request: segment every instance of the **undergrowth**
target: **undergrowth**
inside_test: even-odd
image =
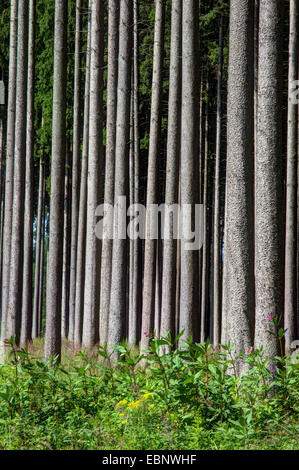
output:
[[[10,343],[11,350],[5,364],[0,365],[0,449],[83,449],[130,450],[273,449],[298,449],[299,373],[299,365],[294,358],[276,356],[276,374],[272,373],[263,349],[243,351],[237,359],[233,358],[231,344],[215,349],[208,343],[194,344],[191,339],[182,348],[174,349],[169,336],[162,339],[152,338],[149,351],[144,355],[139,355],[138,350],[123,343],[117,347],[118,359],[115,363],[104,346],[91,353],[83,351],[65,356],[61,364],[55,363],[55,358],[46,362],[38,357],[35,350],[18,350]],[[247,372],[239,376],[235,373],[237,361],[247,367]],[[140,368],[140,361],[146,361],[148,366]]]

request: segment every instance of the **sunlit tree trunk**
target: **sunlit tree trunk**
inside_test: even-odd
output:
[[[73,124],[72,168],[72,179],[71,226],[71,242],[70,265],[69,300],[69,311],[68,334],[68,339],[74,341],[75,307],[76,270],[78,230],[79,191],[80,147],[81,139],[80,128],[81,108],[80,110],[81,98],[81,91],[80,82],[81,74],[80,70],[81,36],[81,26],[82,28],[81,14],[82,0],[76,0],[76,21],[75,44],[74,84],[74,101]]]
[[[31,339],[32,327],[33,304],[32,300],[33,278],[33,195],[34,167],[33,154],[34,144],[33,140],[34,122],[34,83],[35,61],[35,49],[34,45],[35,35],[35,0],[30,0],[29,5],[28,65],[27,92],[27,119],[26,142],[26,177],[25,200],[24,237],[24,257],[23,280],[22,315],[21,324],[21,345],[25,345]]]
[[[9,291],[10,269],[11,239],[12,217],[13,186],[14,152],[15,130],[15,117],[16,95],[17,49],[17,30],[18,4],[18,0],[11,0],[10,5],[10,35],[9,58],[9,76],[8,97],[7,120],[6,160],[5,177],[5,195],[4,218],[3,245],[3,260],[2,283],[2,301],[1,338],[3,341],[6,337],[7,315],[8,311]]]
[[[260,4],[259,39],[258,106],[256,173],[256,310],[255,333],[255,346],[259,347],[264,346],[267,355],[273,357],[279,353],[277,337],[268,333],[271,328],[269,319],[282,314],[283,307],[284,272],[283,239],[284,202],[283,185],[283,162],[281,156],[281,112],[282,108],[281,57],[281,44],[280,40],[281,26],[281,14],[282,2],[278,0],[263,0]]]
[[[170,63],[169,103],[168,126],[167,155],[166,178],[165,204],[170,206],[174,204],[178,204],[178,189],[180,146],[180,127],[181,121],[180,117],[181,105],[181,65],[182,61],[181,57],[182,39],[182,0],[174,0],[172,4],[171,48]],[[178,234],[172,232],[175,230],[173,218],[170,223],[170,239],[166,239],[167,235],[165,232],[164,243],[163,266],[162,297],[161,320],[161,334],[162,336],[170,332],[173,338],[175,334],[175,318],[176,298],[174,294],[176,291],[176,281],[177,241],[175,238]]]
[[[121,0],[120,7],[119,48],[117,114],[115,155],[115,185],[114,200],[115,206],[119,206],[120,202],[120,198],[128,196],[128,168],[129,146],[130,120],[131,64],[132,30],[132,2],[127,0]],[[127,240],[119,237],[119,226],[116,219],[114,222],[114,234],[112,258],[111,288],[108,344],[109,351],[118,344],[123,337],[125,330],[126,315],[127,255]]]
[[[297,323],[296,319],[297,313],[297,273],[298,269],[297,262],[297,250],[298,246],[297,233],[297,161],[298,117],[297,110],[298,104],[293,103],[291,94],[293,90],[295,80],[297,80],[298,64],[298,20],[297,16],[298,2],[295,0],[290,0],[290,26],[289,49],[289,81],[288,116],[287,155],[287,184],[286,207],[286,236],[285,259],[285,302],[284,306],[285,316],[285,346],[287,355],[291,352],[291,346],[293,341],[297,339]]]
[[[144,270],[143,291],[142,320],[141,333],[141,351],[148,349],[150,335],[153,331],[154,325],[155,297],[156,254],[157,240],[150,240],[150,209],[153,204],[157,204],[158,192],[157,186],[158,182],[157,174],[158,168],[159,145],[161,117],[161,100],[164,39],[165,15],[165,2],[162,0],[156,0],[154,44],[153,68],[152,89],[151,114],[148,164],[146,208],[147,206],[146,229],[144,264],[147,268]]]
[[[199,87],[198,46],[198,2],[194,0],[183,0],[182,29],[182,94],[181,157],[181,206],[190,205],[194,212],[194,207],[198,202],[198,167],[199,121],[198,117]],[[180,331],[184,331],[180,341],[188,340],[191,334],[196,342],[199,338],[198,312],[199,308],[198,275],[198,250],[189,250],[187,246],[190,241],[190,236],[182,231],[181,248],[181,274],[180,297]]]
[[[119,0],[110,0],[108,7],[108,66],[107,89],[107,109],[106,152],[105,181],[104,204],[113,204],[114,200],[114,182],[115,160],[116,119],[117,101],[118,60],[118,48],[119,37],[118,33],[119,23]],[[113,240],[109,238],[108,233],[109,228],[105,223],[104,228],[102,247],[101,295],[100,304],[100,343],[103,344],[107,342],[109,315],[110,295],[112,262],[112,248]],[[108,223],[113,223],[110,219]]]
[[[11,243],[10,276],[9,296],[8,329],[8,337],[14,337],[16,344],[19,344],[20,337],[22,299],[23,273],[24,226],[24,207],[25,185],[25,174],[26,168],[24,155],[26,155],[26,119],[27,85],[28,32],[28,2],[24,0],[18,2],[18,35],[17,58],[16,96],[15,135],[14,166],[14,179],[13,202]]]
[[[104,4],[103,0],[92,0],[91,7],[91,51],[90,74],[90,94],[89,127],[88,168],[87,191],[87,217],[86,240],[85,275],[84,304],[83,333],[83,346],[87,347],[91,347],[95,345],[99,338],[99,302],[100,298],[99,294],[101,251],[101,244],[95,233],[96,217],[96,209],[100,202],[100,179],[103,151],[102,141],[103,133],[103,76],[104,42]]]
[[[86,226],[87,200],[87,180],[88,158],[89,123],[89,110],[90,88],[90,68],[91,46],[91,0],[89,0],[89,14],[86,58],[85,85],[84,108],[83,139],[83,147],[81,171],[79,208],[78,227],[77,257],[76,266],[75,313],[74,339],[75,345],[80,345],[82,341],[83,319],[84,291],[85,256]]]
[[[61,316],[62,282],[63,240],[63,213],[64,191],[65,155],[66,147],[66,76],[67,72],[66,68],[67,50],[67,3],[63,0],[55,0],[54,59],[53,104],[52,133],[51,187],[50,210],[50,219],[49,250],[47,268],[47,284],[46,317],[45,348],[44,353],[46,358],[61,354]]]

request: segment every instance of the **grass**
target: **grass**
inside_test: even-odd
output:
[[[233,345],[222,346],[218,352],[208,343],[195,344],[190,340],[182,350],[176,349],[169,353],[164,353],[171,348],[170,337],[162,339],[153,338],[146,357],[147,368],[140,367],[141,356],[135,348],[130,348],[124,343],[117,348],[119,359],[110,367],[111,358],[105,348],[99,347],[88,353],[84,351],[74,352],[70,344],[64,343],[61,365],[41,360],[43,340],[36,341],[28,350],[18,350],[13,347],[5,364],[0,365],[0,450],[14,450],[183,450],[239,450],[243,449],[282,450],[298,450],[299,364],[291,358],[275,357],[277,372],[273,375],[270,370],[269,361],[262,349],[244,352],[235,360],[232,355]],[[238,377],[234,372],[240,363],[247,366],[247,372]]]

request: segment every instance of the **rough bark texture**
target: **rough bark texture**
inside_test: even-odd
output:
[[[80,68],[81,30],[81,14],[82,0],[76,0],[76,22],[75,45],[74,99],[73,125],[72,168],[72,186],[71,229],[71,242],[70,265],[69,305],[69,314],[68,339],[74,341],[75,307],[76,270],[78,230],[79,193],[80,144],[81,140],[80,129],[80,115],[81,94],[80,79],[81,75]]]
[[[1,340],[6,339],[6,328],[8,307],[9,293],[10,265],[11,241],[12,208],[13,192],[13,179],[14,157],[15,123],[16,87],[16,74],[17,52],[17,24],[18,0],[11,0],[10,9],[10,42],[9,65],[8,109],[7,110],[7,139],[6,158],[5,181],[4,231],[3,236],[3,261],[2,284],[2,301],[1,308],[2,312],[1,327]]]
[[[117,109],[116,147],[115,148],[115,190],[114,197],[115,205],[119,205],[119,198],[128,195],[128,159],[129,155],[130,109],[131,73],[130,65],[131,61],[132,33],[132,2],[128,0],[121,0],[120,5],[119,50],[118,88]],[[116,236],[113,241],[111,285],[109,325],[108,346],[110,351],[118,344],[123,337],[125,329],[126,313],[126,304],[127,240]],[[116,234],[118,227],[117,220],[114,220],[114,234]]]
[[[195,0],[183,0],[182,29],[182,89],[181,164],[181,205],[190,204],[194,211],[194,205],[198,203],[198,133],[199,123],[198,119],[199,85],[198,75],[199,69],[197,62],[198,56],[198,2]],[[198,323],[199,319],[198,310],[199,310],[198,293],[198,250],[186,250],[189,241],[184,234],[182,235],[181,244],[181,274],[180,297],[180,331],[184,331],[180,341],[188,339],[192,334],[195,341],[198,340],[199,327]]]
[[[34,101],[34,77],[35,55],[34,38],[35,40],[35,0],[30,0],[29,5],[28,64],[27,93],[27,118],[26,141],[26,176],[25,199],[24,239],[24,255],[23,278],[22,318],[21,323],[21,345],[25,345],[31,339],[32,327],[32,310],[33,304],[32,300],[33,278],[33,188],[34,175],[33,156],[33,151]]]
[[[163,59],[165,10],[165,2],[162,0],[156,0],[155,26],[154,43],[153,70],[150,133],[147,181],[147,190],[146,205],[147,209],[146,226],[146,233],[144,263],[146,267],[144,272],[142,316],[141,343],[140,347],[142,351],[148,349],[150,335],[153,331],[154,325],[155,297],[156,254],[157,245],[156,240],[151,240],[149,235],[150,231],[150,206],[157,203],[157,177],[159,149],[160,128],[161,118],[161,99]]]
[[[85,254],[86,227],[87,197],[87,180],[88,158],[89,123],[89,109],[90,87],[90,68],[91,46],[91,0],[89,0],[89,7],[88,35],[87,40],[86,65],[85,87],[84,108],[83,139],[83,148],[81,172],[79,209],[78,226],[77,258],[76,265],[76,280],[75,315],[74,338],[75,345],[80,345],[82,341],[83,319],[84,292]]]
[[[25,172],[26,168],[24,155],[26,155],[26,118],[27,88],[27,68],[28,46],[28,2],[24,0],[18,2],[18,34],[17,57],[16,98],[15,133],[14,168],[14,179],[13,202],[11,243],[10,275],[9,298],[9,304],[7,324],[7,331],[8,337],[14,337],[16,344],[19,344],[20,338],[22,298],[23,265],[24,221]]]
[[[168,132],[167,149],[166,184],[165,199],[165,205],[178,204],[178,185],[179,169],[180,147],[180,126],[181,122],[180,115],[181,91],[181,52],[182,30],[182,0],[174,0],[172,4],[170,70],[169,97]],[[161,335],[171,332],[172,338],[175,333],[175,303],[176,299],[174,293],[176,290],[176,270],[177,248],[177,240],[174,238],[176,234],[173,234],[169,240],[164,237],[163,271],[162,292],[161,325]],[[172,218],[170,225],[170,233],[173,233],[174,226]]]
[[[44,175],[44,164],[41,158],[40,160],[39,167],[39,181],[38,200],[37,215],[36,232],[35,255],[35,270],[34,293],[33,311],[32,334],[33,339],[38,337],[38,319],[39,305],[40,283],[40,275],[41,253],[42,224],[43,197]]]
[[[213,342],[214,346],[218,346],[220,342],[221,320],[221,266],[220,259],[221,251],[220,216],[220,174],[221,152],[221,142],[222,94],[221,96],[222,78],[223,52],[223,18],[221,16],[219,28],[219,49],[218,66],[217,89],[217,111],[216,134],[216,158],[215,162],[214,195],[214,264],[213,306],[214,315],[213,320]]]
[[[293,87],[293,82],[297,79],[298,63],[298,22],[297,13],[298,5],[296,0],[290,0],[290,26],[289,49],[289,91],[288,114],[287,158],[287,184],[286,207],[286,236],[285,259],[285,302],[284,306],[285,316],[285,327],[286,331],[285,338],[285,346],[287,355],[292,352],[291,348],[292,342],[297,339],[297,282],[297,273],[298,269],[297,262],[297,186],[297,141],[298,135],[297,118],[298,120],[297,109],[298,105],[292,103],[291,94]]]
[[[264,0],[260,4],[259,42],[258,97],[257,148],[256,163],[256,304],[255,343],[257,347],[264,346],[267,355],[274,357],[278,352],[277,338],[269,333],[270,328],[269,317],[280,316],[283,310],[284,259],[283,252],[283,234],[284,206],[283,179],[281,151],[281,72],[280,39],[281,25],[280,10],[283,3],[279,0]]]
[[[64,182],[65,163],[66,105],[66,73],[67,37],[67,3],[63,0],[55,0],[54,59],[53,104],[52,145],[51,177],[50,218],[49,249],[48,255],[47,286],[46,315],[45,349],[44,352],[46,359],[55,355],[60,355],[61,351],[61,314],[62,286],[63,235]]]
[[[254,219],[254,140],[253,113],[254,109],[253,92],[253,3],[248,0],[232,0],[230,10],[230,30],[228,91],[227,158],[225,229],[226,233],[224,252],[225,277],[223,283],[223,289],[226,293],[227,297],[222,313],[226,329],[225,334],[225,340],[233,342],[235,354],[239,354],[241,350],[248,349],[253,345],[254,325],[254,233],[253,229]]]
[[[100,202],[100,179],[103,151],[102,143],[103,131],[103,66],[104,44],[104,4],[103,0],[92,0],[91,9],[91,52],[90,75],[90,102],[89,125],[88,173],[87,186],[87,218],[86,241],[85,274],[84,307],[83,330],[83,345],[86,347],[91,347],[95,345],[99,338],[99,306],[100,294],[99,285],[100,278],[101,244],[95,235],[96,213],[96,209]]]
[[[114,182],[115,160],[116,119],[117,101],[118,60],[118,45],[119,7],[119,0],[109,0],[108,23],[108,66],[107,89],[107,107],[106,152],[105,179],[105,183],[104,200],[105,204],[113,204],[114,200]],[[104,228],[104,235],[102,245],[102,260],[101,283],[100,316],[100,344],[107,343],[108,335],[109,312],[112,263],[112,251],[113,241],[107,236],[109,229],[105,223]]]

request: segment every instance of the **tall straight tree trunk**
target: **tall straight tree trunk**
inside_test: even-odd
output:
[[[230,8],[230,24],[228,97],[227,110],[228,114],[227,133],[227,156],[225,226],[226,235],[224,250],[224,269],[223,290],[226,294],[226,300],[222,314],[226,329],[225,341],[234,343],[235,353],[239,354],[241,350],[248,349],[253,345],[254,323],[254,204],[253,196],[254,190],[254,137],[253,116],[254,110],[253,87],[253,3],[249,0],[232,0]]]
[[[130,125],[130,108],[131,74],[132,20],[132,2],[128,0],[121,0],[120,5],[119,50],[118,88],[117,109],[116,143],[115,148],[115,182],[114,203],[117,208],[121,206],[121,198],[127,198],[128,190],[127,180],[128,176],[129,141]],[[126,305],[127,239],[120,239],[119,226],[114,219],[114,235],[112,257],[111,291],[109,324],[108,347],[110,351],[118,344],[124,335],[126,315]]]
[[[118,60],[118,45],[119,37],[118,33],[119,21],[119,0],[109,0],[108,23],[108,67],[107,90],[107,113],[106,146],[105,183],[104,199],[104,203],[113,205],[114,199],[114,182],[115,160],[116,119],[117,101]],[[109,227],[105,223],[104,228],[102,247],[101,295],[100,304],[100,344],[106,344],[108,337],[108,330],[111,280],[112,262],[112,250],[113,240],[109,238],[108,233]],[[109,220],[109,223],[113,222]]]
[[[207,265],[208,249],[208,240],[207,233],[208,229],[207,218],[208,190],[208,168],[209,146],[209,113],[208,100],[205,107],[205,123],[204,144],[203,185],[203,196],[202,200],[203,204],[203,238],[201,271],[201,316],[200,339],[203,343],[206,339],[207,311],[207,287],[208,269]],[[208,80],[206,86],[208,95]]]
[[[74,101],[73,124],[72,169],[72,191],[71,224],[71,243],[70,266],[69,304],[69,320],[68,339],[74,341],[75,307],[76,270],[78,230],[79,193],[79,179],[80,157],[80,144],[81,140],[80,127],[81,108],[80,110],[81,94],[80,80],[81,76],[80,69],[81,35],[81,14],[82,0],[76,0],[76,21],[75,44],[75,56],[74,89]]]
[[[80,345],[82,341],[83,319],[84,293],[85,253],[86,229],[87,197],[87,181],[88,159],[89,122],[90,79],[90,68],[91,46],[91,0],[89,0],[89,12],[86,59],[85,84],[84,109],[83,138],[83,147],[81,173],[79,209],[78,226],[77,258],[76,265],[75,314],[74,339],[75,345]]]
[[[67,71],[66,66],[67,60],[67,3],[63,0],[55,0],[55,20],[54,43],[54,67],[53,100],[52,149],[51,174],[50,220],[49,247],[47,270],[46,326],[45,339],[45,359],[61,353],[61,316],[62,282],[63,238],[63,217],[64,183],[65,162],[66,142],[65,138],[66,130],[66,79]]]
[[[283,171],[281,153],[281,109],[282,104],[281,81],[281,59],[280,50],[281,12],[282,2],[278,0],[265,0],[260,3],[259,38],[258,104],[256,172],[256,308],[255,335],[255,346],[259,347],[264,346],[266,352],[271,358],[279,353],[277,338],[269,333],[270,328],[269,317],[280,316],[283,310],[284,268],[283,241],[284,200],[283,187]]]
[[[4,172],[5,161],[4,152],[5,146],[4,131],[5,133],[4,119],[2,119],[0,125],[0,285],[2,288],[2,271],[3,249],[3,233],[4,211],[4,178],[5,170]],[[1,302],[2,300],[0,295],[0,328],[1,326],[2,315]]]
[[[38,306],[37,323],[37,334],[40,338],[42,334],[42,317],[43,309],[44,287],[44,270],[45,236],[45,179],[44,182],[43,187],[42,210],[41,232],[40,247],[40,261],[39,284]]]
[[[133,20],[134,26],[133,39],[134,45],[133,68],[133,109],[134,161],[134,203],[139,205],[139,192],[140,144],[139,121],[139,71],[138,67],[139,63],[139,31],[138,27],[139,11],[139,0],[133,0]],[[141,290],[142,290],[141,281],[141,258],[140,254],[141,248],[140,240],[136,239],[134,242],[133,255],[134,259],[133,264],[133,279],[134,277],[132,292],[132,312],[133,320],[129,342],[131,343],[137,344],[138,340],[138,318],[140,310]]]
[[[170,70],[169,97],[168,126],[167,153],[166,181],[165,204],[170,206],[174,204],[178,204],[178,190],[180,147],[180,127],[181,121],[180,117],[181,95],[181,59],[182,37],[182,0],[173,0],[172,5],[171,35]],[[176,239],[177,233],[173,233],[175,228],[173,218],[170,222],[170,239],[167,239],[167,235],[165,232],[164,241],[163,268],[162,293],[161,324],[161,336],[171,332],[172,339],[175,334],[175,303],[176,281],[177,241]]]
[[[6,338],[7,316],[8,311],[9,291],[10,269],[11,239],[12,217],[13,185],[14,159],[15,125],[16,88],[17,56],[17,30],[18,4],[18,0],[11,0],[10,5],[10,37],[9,70],[8,104],[7,115],[7,139],[5,179],[4,233],[3,234],[3,261],[2,284],[2,303],[1,308],[2,312],[1,327],[1,338],[2,342]]]
[[[69,292],[70,270],[70,230],[71,208],[71,193],[70,170],[71,166],[70,161],[71,158],[70,153],[69,143],[67,143],[66,154],[65,176],[64,199],[64,221],[63,250],[63,259],[62,282],[62,294],[61,317],[61,336],[63,339],[68,338],[69,328]]]
[[[284,306],[285,316],[285,346],[287,355],[291,352],[291,346],[293,341],[297,339],[297,323],[296,319],[297,313],[297,273],[298,269],[297,262],[297,250],[298,246],[297,233],[297,157],[298,121],[297,107],[299,106],[293,103],[291,93],[293,89],[293,83],[297,79],[298,65],[298,20],[297,15],[298,3],[294,0],[290,0],[290,26],[289,49],[289,90],[288,113],[287,157],[287,185],[286,208],[286,236],[285,259],[285,302]]]
[[[213,301],[214,304],[213,309],[214,313],[213,320],[213,342],[214,346],[218,346],[220,342],[221,320],[221,264],[220,260],[221,250],[220,221],[220,174],[221,152],[221,138],[222,98],[221,94],[222,80],[223,52],[223,18],[221,16],[219,28],[219,49],[218,66],[217,89],[217,112],[216,135],[216,151],[214,188],[214,272]]]
[[[151,224],[150,215],[151,206],[158,203],[158,177],[159,145],[161,126],[161,103],[162,81],[163,58],[165,18],[165,2],[162,0],[156,0],[154,47],[151,110],[150,137],[148,162],[147,189],[146,208],[147,208],[144,264],[147,268],[144,270],[143,293],[141,341],[140,347],[141,351],[148,349],[150,335],[153,331],[154,325],[155,297],[156,254],[157,244],[157,240],[150,240],[150,228]]]
[[[25,172],[26,168],[24,155],[26,155],[26,117],[27,85],[27,68],[28,46],[28,2],[24,0],[20,0],[18,4],[18,37],[17,56],[16,101],[15,142],[14,167],[14,180],[13,203],[10,270],[9,302],[8,323],[8,337],[15,337],[15,343],[19,345],[20,337],[22,298],[23,264],[24,221]]]
[[[29,5],[28,65],[27,92],[27,118],[26,141],[26,177],[25,200],[24,238],[24,255],[23,278],[22,318],[21,323],[21,345],[23,346],[32,338],[32,326],[33,304],[32,300],[33,284],[33,192],[34,170],[33,154],[34,142],[33,144],[34,120],[34,79],[35,57],[35,49],[34,45],[35,35],[35,0],[30,0]]]
[[[182,27],[182,94],[181,157],[181,204],[183,208],[189,205],[194,212],[194,207],[198,202],[198,182],[199,126],[198,114],[199,92],[199,68],[197,63],[198,55],[198,22],[199,18],[198,1],[194,0],[183,0]],[[198,341],[199,331],[199,323],[198,312],[199,308],[198,287],[198,250],[189,250],[187,245],[191,241],[188,236],[182,230],[181,247],[181,274],[180,297],[180,331],[184,331],[180,341],[188,340],[191,334],[196,342]]]
[[[34,292],[33,311],[32,334],[32,338],[34,339],[38,337],[38,318],[39,296],[40,288],[39,290],[40,278],[41,250],[42,226],[43,195],[44,177],[44,164],[41,157],[40,159],[39,168],[39,181],[38,200],[37,215],[36,232],[35,255],[35,271]]]
[[[103,125],[103,66],[104,44],[104,4],[103,0],[92,0],[91,9],[91,52],[90,75],[90,99],[89,132],[88,167],[87,196],[87,218],[86,241],[85,276],[84,305],[83,332],[83,346],[88,347],[93,347],[97,342],[99,338],[99,284],[100,278],[101,244],[95,235],[96,209],[100,202],[100,178],[103,153],[102,143]]]

